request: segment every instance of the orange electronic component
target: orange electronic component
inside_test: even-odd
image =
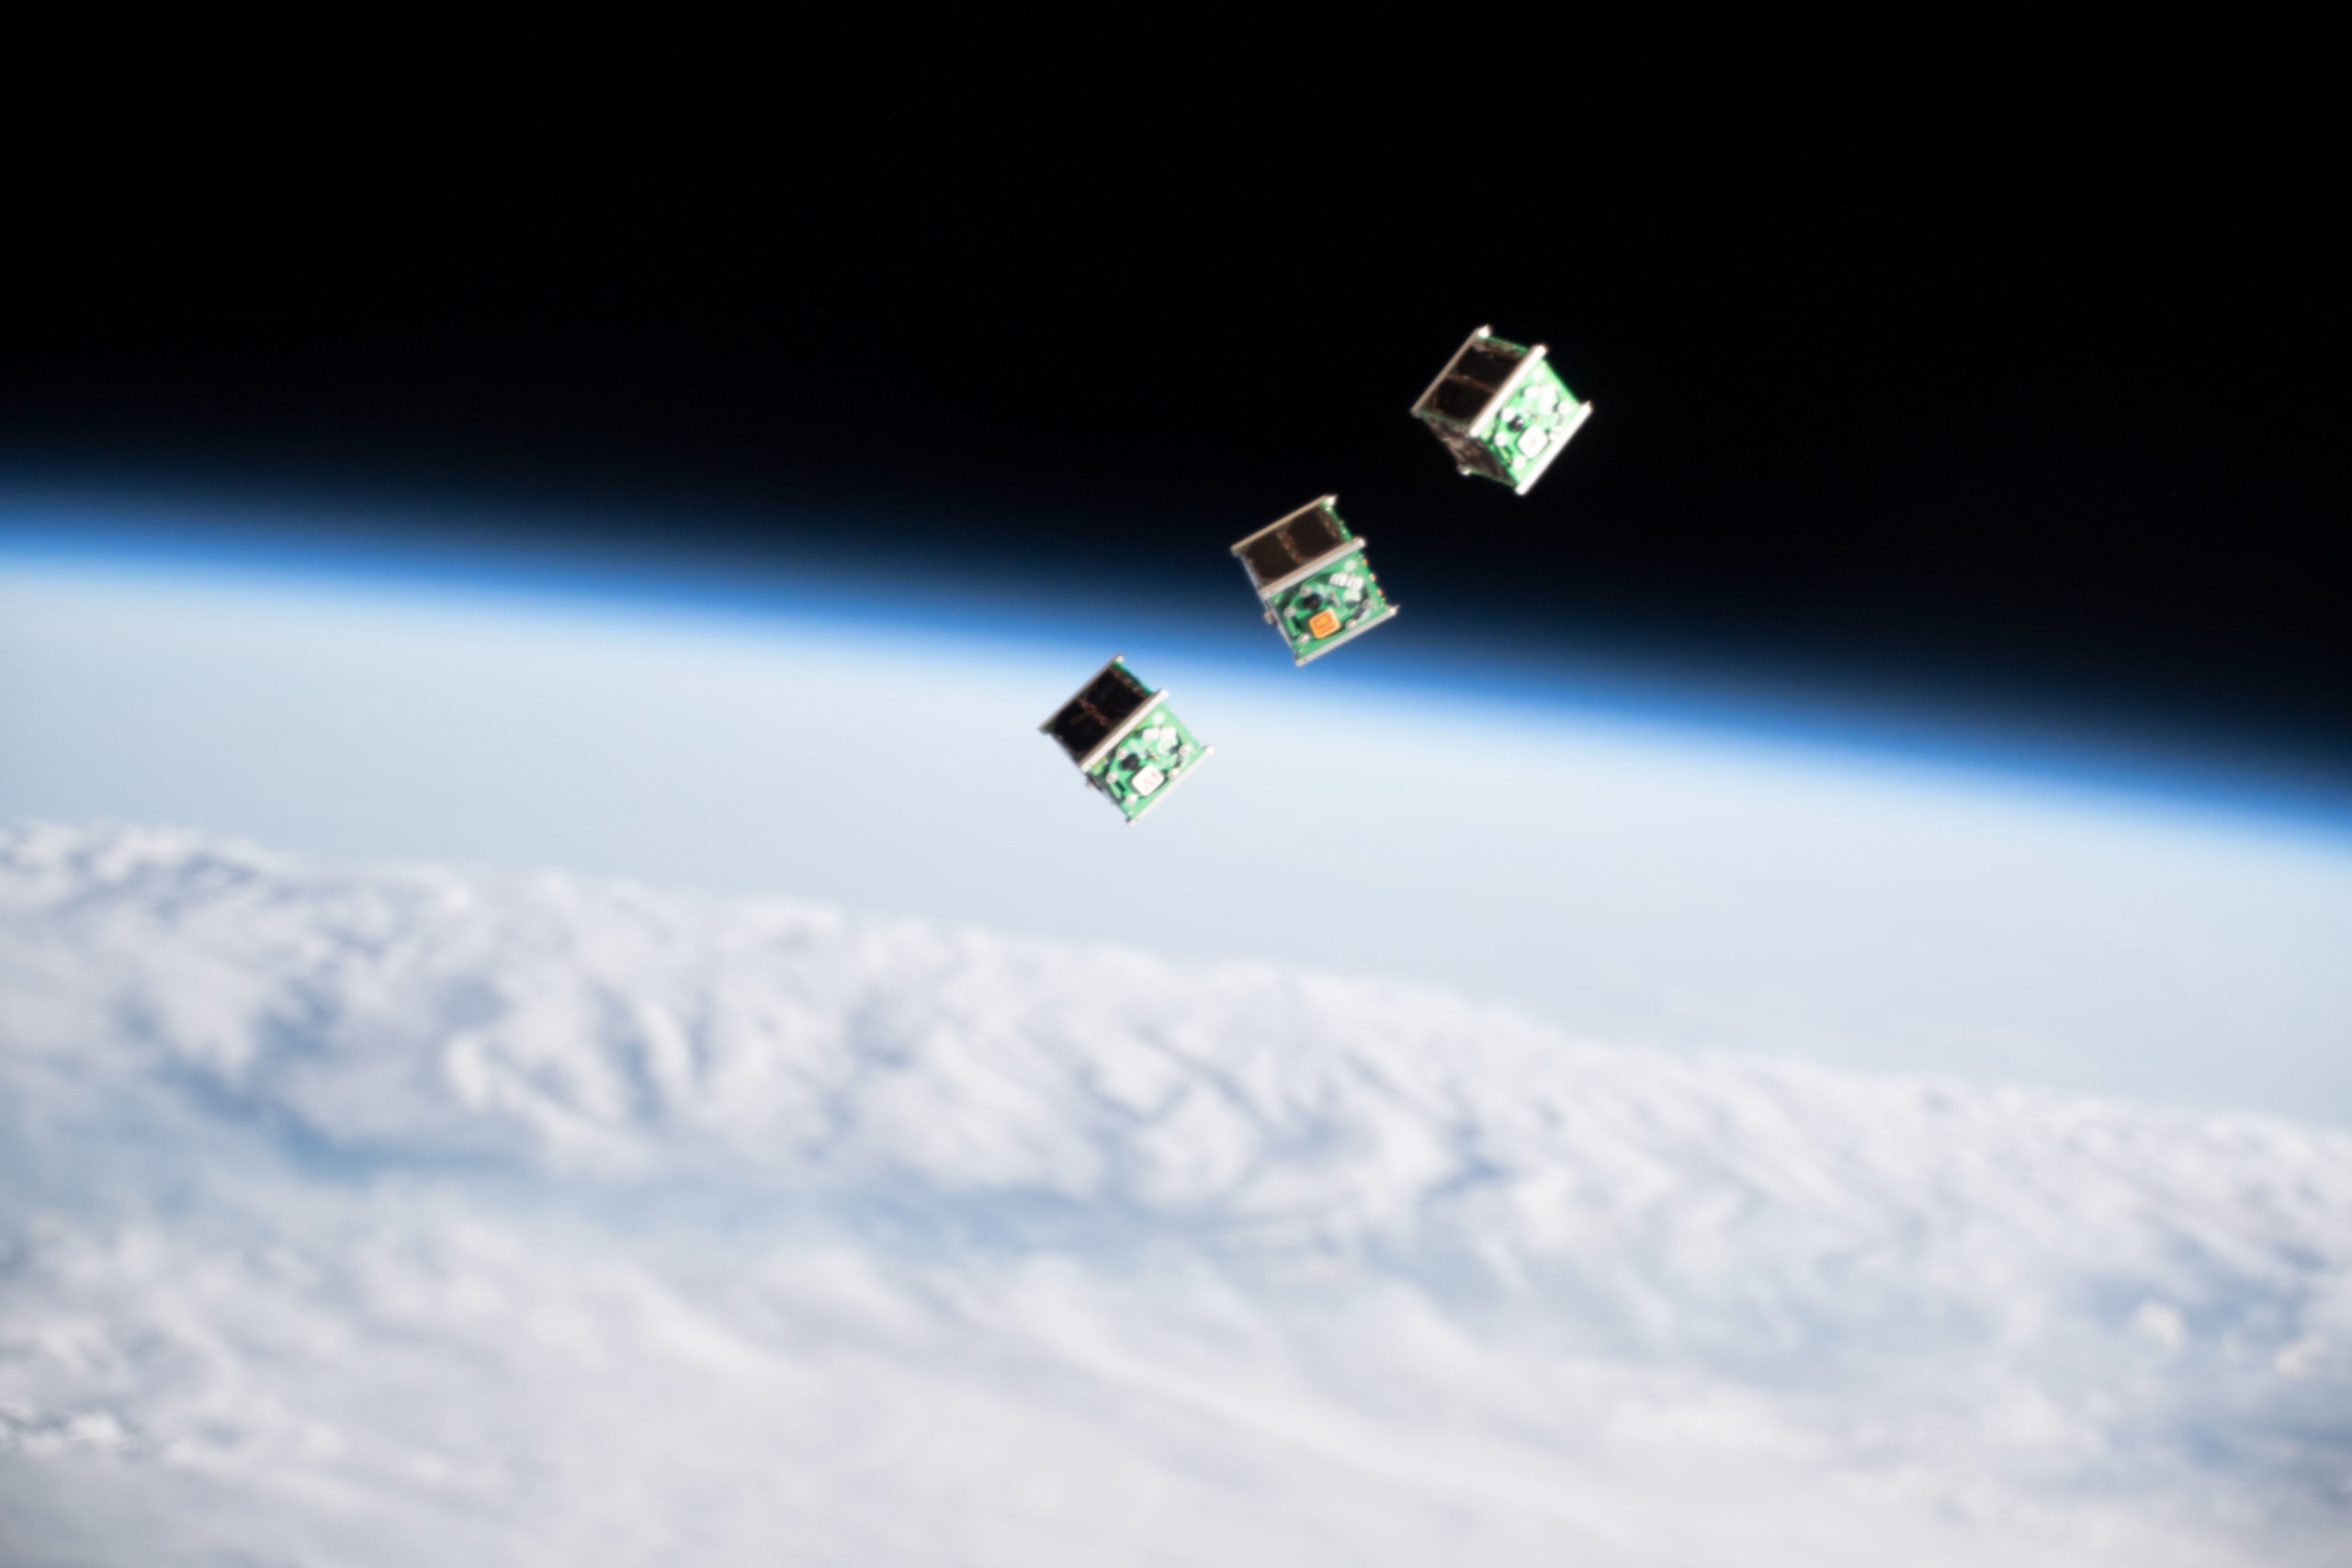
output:
[[[1363,541],[1354,536],[1336,513],[1336,497],[1327,495],[1261,529],[1231,547],[1260,594],[1267,620],[1276,626],[1302,666],[1396,614],[1364,560]]]

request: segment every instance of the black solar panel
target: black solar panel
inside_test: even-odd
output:
[[[1292,520],[1280,532],[1286,536],[1292,551],[1301,564],[1317,558],[1338,547],[1343,541],[1340,532],[1325,512],[1318,508]]]
[[[1279,530],[1262,535],[1241,547],[1240,553],[1254,579],[1261,583],[1272,582],[1294,570],[1299,563],[1281,536]]]
[[[1046,731],[1075,759],[1081,759],[1149,699],[1150,690],[1121,665],[1115,663],[1099,674],[1046,725]]]
[[[1430,401],[1436,412],[1446,418],[1464,423],[1473,421],[1493,397],[1492,389],[1449,377],[1440,382]]]
[[[1115,726],[1134,713],[1148,698],[1149,691],[1121,664],[1114,663],[1096,677],[1082,695],[1082,700],[1100,713],[1108,725]]]
[[[1048,732],[1075,759],[1081,758],[1102,741],[1111,728],[1097,712],[1085,705],[1082,699],[1074,699],[1047,724]]]
[[[1448,375],[1481,384],[1490,389],[1499,387],[1524,356],[1489,343],[1466,347]]]

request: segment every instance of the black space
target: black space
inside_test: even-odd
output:
[[[1540,32],[1471,12],[1399,23],[1023,25],[890,18],[863,29],[571,21],[558,30],[201,22],[182,36],[76,39],[17,60],[0,343],[0,457],[70,468],[332,476],[628,502],[646,542],[756,551],[767,516],[913,517],[973,551],[1230,565],[1231,540],[1329,490],[1375,549],[1384,583],[1507,637],[1618,627],[1875,667],[1963,668],[2019,691],[2073,692],[2338,742],[2352,735],[2342,197],[2318,39],[1894,19],[1626,27],[1551,10]],[[1464,478],[1404,412],[1471,326],[1549,346],[1597,416],[1529,499]]]

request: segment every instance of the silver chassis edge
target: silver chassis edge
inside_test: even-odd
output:
[[[1464,352],[1475,344],[1491,336],[1491,327],[1483,324],[1470,334],[1416,400],[1409,412],[1416,417],[1419,417],[1422,410],[1438,387],[1453,369]]]
[[[1524,382],[1537,366],[1543,362],[1547,352],[1545,344],[1536,344],[1532,345],[1473,421],[1464,429],[1464,434],[1476,440],[1484,440],[1484,433],[1510,398]]]
[[[1116,727],[1078,763],[1082,777],[1086,774],[1123,740],[1136,729],[1166,700],[1167,693],[1164,688],[1151,693],[1136,710]]]
[[[1259,591],[1262,602],[1323,570],[1345,557],[1362,552],[1366,542],[1361,538],[1351,538],[1341,546],[1309,562],[1271,583],[1261,586]]]
[[[1538,461],[1532,471],[1514,488],[1514,494],[1525,495],[1544,474],[1565,448],[1568,441],[1591,414],[1594,405],[1591,401],[1579,404],[1578,411],[1551,446]]]
[[[1133,826],[1140,821],[1153,810],[1204,761],[1213,755],[1214,746],[1203,748],[1200,753],[1177,773],[1170,776],[1167,783],[1152,795],[1143,808],[1125,819],[1125,826]]]

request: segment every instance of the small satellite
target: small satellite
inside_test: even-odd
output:
[[[1107,795],[1131,824],[1157,805],[1213,750],[1203,746],[1167,705],[1165,691],[1152,691],[1125,665],[1123,655],[1112,658],[1040,729],[1061,744],[1091,785]]]
[[[1300,666],[1396,615],[1363,558],[1363,541],[1352,536],[1337,513],[1334,495],[1327,495],[1254,533],[1230,547],[1247,570],[1264,606],[1264,618],[1282,633]]]
[[[1510,486],[1524,496],[1592,412],[1592,404],[1579,401],[1546,360],[1544,344],[1520,345],[1491,335],[1489,327],[1480,326],[1470,336],[1411,410],[1454,455],[1460,473],[1485,477]]]

